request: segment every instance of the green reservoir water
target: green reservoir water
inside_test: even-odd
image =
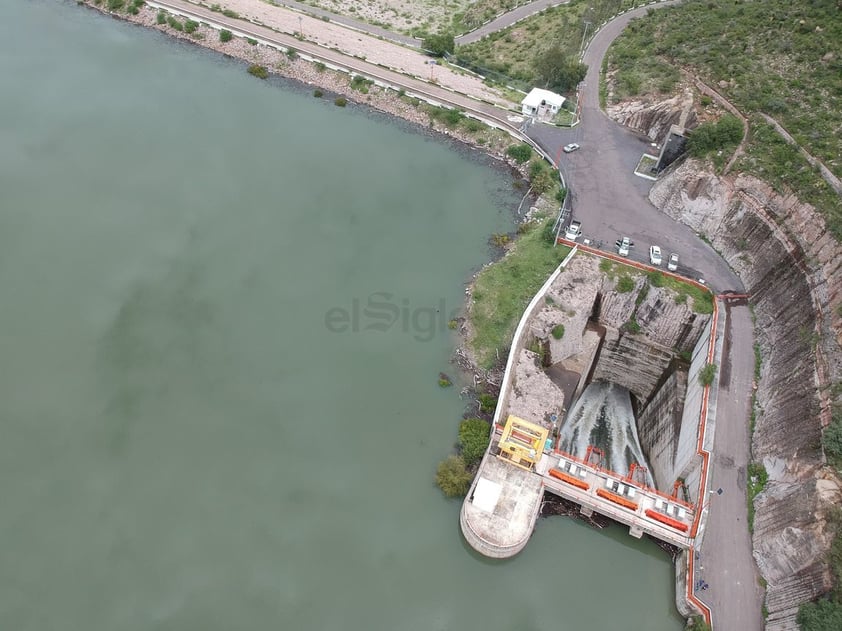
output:
[[[550,630],[679,630],[670,562],[652,543],[631,539],[621,526],[598,532],[561,517],[542,521],[524,553],[509,562],[490,562],[472,553],[460,539],[457,502],[446,501],[432,483],[436,463],[450,450],[463,407],[456,390],[437,387],[438,371],[448,371],[454,341],[440,320],[463,301],[465,279],[489,258],[488,234],[512,229],[512,208],[519,201],[507,175],[479,159],[356,107],[343,110],[289,85],[256,81],[237,63],[59,0],[15,1],[0,6],[0,469],[0,629],[17,631],[252,630]]]

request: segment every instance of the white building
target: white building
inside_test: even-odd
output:
[[[526,116],[535,117],[541,119],[551,119],[561,108],[565,100],[565,97],[544,89],[533,88],[529,93],[522,101],[522,114]]]

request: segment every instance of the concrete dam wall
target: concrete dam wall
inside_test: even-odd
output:
[[[697,499],[701,461],[697,451],[702,386],[687,375],[701,369],[708,349],[711,315],[698,313],[693,301],[649,277],[644,271],[616,263],[606,272],[598,257],[580,252],[538,295],[527,310],[529,316],[509,356],[511,388],[504,388],[495,419],[501,425],[509,414],[546,425],[559,449],[583,459],[589,446],[598,447],[604,455],[603,465],[624,477],[634,462],[643,467],[639,481],[670,495],[679,476],[685,480],[681,498],[692,503]],[[635,288],[623,292],[616,287],[622,278],[630,278]],[[559,338],[552,333],[561,324],[564,334]]]

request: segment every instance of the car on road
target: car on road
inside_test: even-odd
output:
[[[660,248],[656,245],[652,245],[649,251],[649,255],[650,261],[652,265],[660,266],[662,263],[662,256]]]
[[[570,153],[575,151],[579,149],[580,145],[576,143],[571,143],[563,147],[563,151],[566,153]]]
[[[618,254],[621,256],[628,256],[630,251],[631,247],[633,247],[633,243],[628,237],[624,237],[616,242],[616,246],[618,250]]]
[[[581,222],[573,220],[575,221],[571,221],[565,232],[565,239],[569,240],[574,241],[582,234],[581,226]]]
[[[678,268],[679,256],[675,253],[671,253],[668,259],[667,267],[669,271],[676,271]]]

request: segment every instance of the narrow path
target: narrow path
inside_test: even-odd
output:
[[[456,45],[466,45],[480,40],[497,31],[501,30],[538,13],[545,9],[560,5],[569,3],[570,0],[537,0],[535,1],[515,8],[498,16],[489,22],[472,31],[461,35],[455,38]]]
[[[685,76],[691,79],[699,90],[712,98],[723,107],[740,120],[743,126],[743,137],[723,170],[723,176],[728,173],[740,155],[744,154],[744,148],[749,136],[749,124],[747,119],[740,110],[716,90],[702,81],[699,77],[688,72],[684,72]]]
[[[827,168],[823,162],[813,156],[802,147],[798,143],[786,129],[772,117],[762,112],[758,114],[776,130],[778,134],[785,139],[787,143],[794,145],[805,159],[814,167],[818,166],[823,178],[834,190],[838,195],[842,196],[842,181],[837,177]]]

